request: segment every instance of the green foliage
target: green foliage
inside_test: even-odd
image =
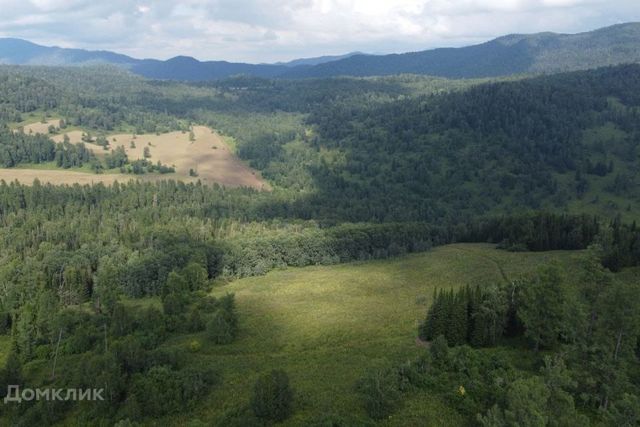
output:
[[[497,242],[501,248],[513,251],[520,251],[524,249],[533,251],[564,250],[585,249],[596,237],[602,228],[598,218],[585,215],[575,215],[544,213],[531,213],[519,215],[492,217],[476,221],[468,225],[462,237],[463,240]]]
[[[525,285],[521,294],[521,304],[518,310],[518,315],[525,328],[525,336],[531,340],[537,352],[541,347],[548,348],[554,348],[562,337],[566,337],[570,327],[568,318],[567,303],[568,296],[566,289],[562,284],[561,274],[556,267],[548,267],[539,274],[536,278]]]
[[[506,407],[504,411],[504,415],[495,417],[500,421],[496,423],[497,419],[489,420],[480,419],[481,423],[486,426],[497,425],[520,425],[530,427],[542,427],[549,424],[549,415],[546,411],[546,406],[550,396],[549,391],[542,380],[536,376],[532,378],[516,380],[508,389]]]
[[[41,134],[33,135],[29,135],[18,132],[13,132],[8,129],[0,121],[0,166],[7,168],[15,167],[23,163],[30,163],[37,164],[51,162],[55,162],[58,167],[67,169],[74,167],[81,167],[85,164],[89,163],[96,158],[93,154],[83,143],[73,144],[67,142],[59,143],[55,143],[46,136]]]
[[[175,371],[163,366],[154,366],[144,374],[135,374],[132,378],[132,387],[123,411],[136,419],[152,416],[157,417],[165,414],[177,412],[190,405],[213,385],[219,381],[217,374],[211,370],[197,370],[191,369],[179,371]]]
[[[119,146],[109,154],[105,156],[105,164],[108,169],[120,168],[129,162],[128,157],[125,150],[123,146]]]
[[[579,208],[611,213],[611,204],[633,195],[635,175],[631,161],[636,155],[638,97],[633,96],[638,66],[628,65],[606,69],[500,82],[461,82],[413,76],[366,79],[344,79],[284,81],[244,78],[205,84],[159,83],[146,81],[112,69],[81,69],[69,71],[53,68],[0,68],[9,81],[18,80],[17,88],[8,83],[8,106],[22,110],[20,90],[32,98],[37,110],[55,109],[72,125],[104,130],[118,127],[158,133],[169,129],[189,129],[183,123],[204,122],[233,137],[239,154],[280,189],[286,208],[279,210],[295,217],[350,221],[465,220],[472,215],[519,210],[523,207],[535,209],[575,209],[587,198],[597,206]],[[140,160],[123,169],[130,173],[168,172],[172,169]],[[57,160],[63,168],[83,163],[67,152],[75,147],[67,147]],[[105,160],[108,169],[124,167],[123,153],[112,153]],[[589,236],[571,235],[573,246]],[[613,129],[608,135],[598,129]]]
[[[527,426],[560,426],[589,425],[589,419],[576,411],[572,397],[567,391],[567,387],[571,387],[571,381],[568,373],[561,360],[554,362],[547,356],[542,377],[538,376],[520,379],[513,382],[506,391],[504,407],[503,409],[496,405],[489,409],[486,414],[478,416],[478,421],[482,426],[490,427],[518,425]]]
[[[214,313],[212,318],[206,323],[206,332],[208,339],[217,344],[228,344],[232,342],[237,332],[237,329],[234,325],[230,314],[226,310],[220,309]]]
[[[18,356],[15,351],[11,350],[6,359],[4,367],[0,371],[0,397],[5,398],[9,385],[19,385],[24,384],[24,378],[22,372],[22,364]]]
[[[383,371],[376,371],[361,380],[358,385],[358,391],[362,397],[364,407],[368,415],[372,418],[378,420],[386,418],[396,409],[400,401],[400,393],[397,374],[392,370],[387,370]]]
[[[371,427],[375,425],[373,421],[354,416],[342,416],[331,414],[326,415],[326,414],[315,420],[311,421],[308,425],[311,427]]]
[[[260,377],[255,383],[251,400],[251,407],[254,413],[257,417],[277,422],[286,420],[292,414],[293,408],[293,391],[289,383],[288,375],[283,370],[273,370],[273,371]]]
[[[419,332],[420,338],[427,341],[433,340],[440,336],[453,346],[468,343],[476,347],[489,346],[495,345],[505,332],[508,320],[507,288],[495,286],[479,287],[472,288],[468,286],[456,292],[452,291],[445,292],[441,290],[434,294],[433,302],[429,309],[426,320],[420,325]]]
[[[43,425],[75,419],[111,425],[117,419],[146,422],[160,418],[180,422],[220,381],[220,372],[202,368],[201,360],[232,374],[227,397],[242,393],[248,366],[275,367],[268,355],[277,352],[298,375],[305,363],[320,362],[323,375],[342,385],[334,389],[304,377],[306,392],[321,390],[318,399],[354,385],[355,377],[370,368],[362,361],[380,358],[406,361],[396,367],[370,372],[358,387],[367,413],[377,420],[406,409],[400,402],[413,393],[431,394],[430,401],[453,409],[468,422],[480,414],[485,425],[585,425],[575,406],[597,421],[632,425],[637,419],[638,286],[634,281],[617,281],[604,267],[617,271],[640,263],[640,233],[636,225],[594,218],[592,211],[620,213],[612,200],[630,205],[626,216],[634,215],[638,122],[638,66],[623,66],[609,69],[488,84],[410,77],[316,80],[289,82],[241,78],[209,84],[148,82],[114,70],[71,70],[0,67],[0,163],[6,167],[51,162],[64,169],[89,164],[97,173],[117,167],[128,173],[171,172],[171,168],[144,160],[129,162],[124,148],[105,154],[104,165],[83,146],[9,130],[4,124],[25,117],[64,117],[65,125],[85,127],[85,139],[117,129],[140,132],[188,129],[185,123],[208,123],[233,139],[233,149],[273,183],[271,193],[171,181],[75,186],[0,184],[0,328],[11,347],[2,381],[53,382],[55,386],[105,384],[109,398],[101,405],[36,403],[15,416],[26,425]],[[456,244],[457,273],[445,265],[420,266],[404,257],[411,269],[383,270],[371,263],[342,283],[336,267],[310,295],[307,281],[281,292],[282,277],[242,295],[243,332],[251,338],[229,346],[239,332],[234,296],[203,297],[210,285],[290,266],[303,267],[393,257],[456,241],[493,242],[510,251],[580,249],[597,242],[578,273],[567,279],[551,268],[530,279],[509,280],[510,272],[537,255],[500,253],[475,258]],[[259,379],[251,408],[234,408],[222,418],[230,425],[258,425],[286,418],[292,410],[287,376],[279,372]],[[438,287],[419,336],[432,342],[424,352],[405,339],[426,307],[401,305]],[[521,334],[545,352],[534,354],[521,347]],[[45,380],[52,357],[59,363],[56,379]],[[341,413],[326,423],[352,423]],[[305,297],[297,300],[286,293],[302,289]],[[221,406],[208,400],[216,417]],[[211,291],[221,296],[231,286]],[[348,395],[340,408],[351,408]],[[459,282],[474,284],[456,291]],[[142,301],[118,299],[149,297]]]
[[[606,421],[611,425],[629,427],[637,425],[640,421],[640,398],[635,395],[625,394],[620,401],[612,406],[611,410],[606,415]]]
[[[444,335],[438,335],[433,341],[429,350],[432,362],[437,366],[444,367],[449,363],[449,345]]]
[[[186,327],[187,331],[192,332],[199,332],[204,330],[206,326],[204,320],[201,315],[199,309],[195,308],[190,311],[186,321],[187,323]]]
[[[181,270],[181,274],[184,278],[187,283],[189,291],[195,291],[200,290],[204,288],[207,282],[208,274],[205,268],[199,263],[191,262],[185,267]]]

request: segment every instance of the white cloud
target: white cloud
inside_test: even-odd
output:
[[[374,52],[407,51],[446,46],[457,46],[482,41],[508,33],[548,31],[579,32],[624,21],[640,20],[640,11],[635,0],[214,0],[111,0],[104,2],[89,0],[0,0],[0,35],[25,38],[39,43],[120,51],[134,56],[166,58],[180,54],[195,56],[201,59],[219,59],[254,62],[278,61],[303,56],[342,53],[355,50]]]

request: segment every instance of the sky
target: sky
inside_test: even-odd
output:
[[[166,59],[179,55],[192,56],[201,60],[223,60],[254,63],[284,61],[298,58],[340,54],[356,51],[371,53],[409,52],[439,47],[455,47],[478,43],[506,34],[548,31],[571,33],[586,31],[618,23],[640,20],[640,0],[62,0],[0,0],[0,37],[23,38],[39,44],[114,51],[138,58]]]

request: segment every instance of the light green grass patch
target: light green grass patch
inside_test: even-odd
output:
[[[553,258],[568,268],[573,268],[575,252],[513,253],[495,250],[491,244],[456,244],[437,248],[427,253],[410,255],[396,259],[275,271],[264,276],[243,279],[213,289],[214,296],[235,293],[240,322],[239,336],[233,344],[222,346],[210,345],[203,334],[181,336],[171,340],[166,344],[187,349],[190,341],[197,339],[203,343],[202,349],[191,357],[203,363],[223,369],[224,382],[221,388],[212,393],[193,415],[202,420],[216,420],[224,410],[249,401],[254,382],[259,374],[277,368],[286,369],[296,390],[297,406],[294,416],[284,425],[300,425],[326,413],[365,416],[355,388],[356,382],[372,369],[389,366],[415,357],[425,350],[416,345],[417,327],[424,317],[435,289],[498,283],[532,272]],[[403,407],[388,421],[388,425],[461,425],[462,420],[438,398],[422,393],[410,397]],[[190,419],[186,416],[171,418],[178,425]],[[422,417],[431,414],[428,420]]]

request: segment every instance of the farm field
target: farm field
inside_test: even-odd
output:
[[[224,142],[221,136],[205,126],[194,126],[193,131],[195,140],[191,142],[189,133],[173,132],[162,134],[144,134],[140,135],[124,134],[108,135],[110,145],[106,151],[100,146],[89,143],[85,144],[99,157],[120,146],[124,147],[130,160],[143,159],[145,147],[148,147],[150,155],[149,160],[175,167],[176,173],[163,175],[153,174],[142,175],[118,174],[97,174],[56,169],[52,170],[30,169],[0,169],[0,179],[7,181],[17,180],[30,185],[36,177],[42,182],[57,184],[82,184],[99,183],[110,184],[115,181],[126,182],[132,179],[153,180],[176,179],[187,182],[201,181],[206,184],[218,184],[230,187],[248,187],[269,190],[269,186],[258,173],[246,165],[235,156]],[[48,125],[58,125],[58,120],[51,120],[46,123],[34,123],[23,126],[26,133],[48,133]],[[82,130],[71,130],[52,136],[53,141],[62,142],[66,133],[71,143],[82,142]],[[197,177],[189,176],[190,169],[197,171]]]
[[[298,426],[329,413],[367,418],[354,388],[357,381],[369,370],[412,359],[425,350],[416,344],[418,322],[423,320],[435,289],[494,283],[535,272],[538,267],[553,259],[569,271],[573,268],[578,252],[513,253],[497,250],[487,244],[456,244],[436,248],[430,252],[386,260],[275,271],[261,277],[246,278],[216,287],[213,292],[217,296],[235,292],[240,322],[240,333],[233,344],[221,346],[210,345],[199,334],[176,336],[164,345],[186,349],[195,338],[203,344],[201,351],[193,355],[197,362],[223,368],[224,384],[201,403],[191,416],[206,422],[218,420],[224,412],[248,402],[257,375],[279,367],[288,372],[296,392],[296,412],[284,425]],[[402,409],[381,425],[398,426],[438,426],[463,425],[463,420],[440,400],[426,395],[416,395],[410,397]],[[184,425],[193,418],[171,418],[170,425]]]

